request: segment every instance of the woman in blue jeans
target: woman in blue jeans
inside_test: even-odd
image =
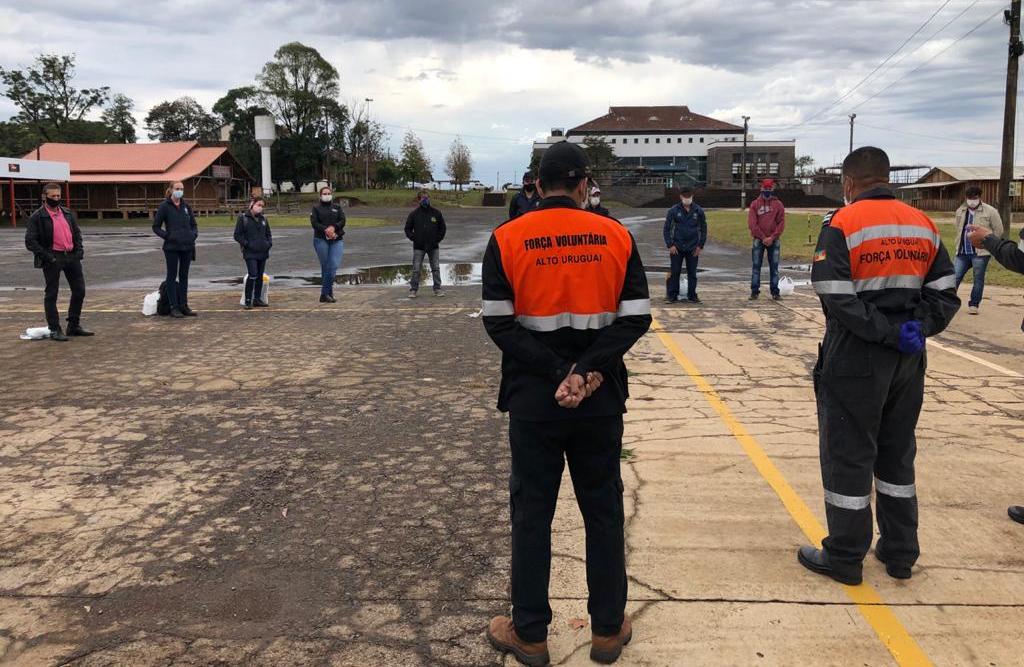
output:
[[[320,200],[312,209],[310,219],[314,232],[314,247],[321,266],[321,286],[320,303],[334,303],[333,289],[336,275],[342,261],[344,246],[343,238],[346,221],[345,215],[340,205],[334,202],[331,188],[325,187],[320,190]]]

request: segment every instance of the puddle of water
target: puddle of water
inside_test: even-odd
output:
[[[807,264],[801,264],[799,265],[793,265],[781,266],[780,269],[785,270],[797,272],[811,272],[811,265]]]
[[[408,264],[379,266],[351,269],[345,269],[335,277],[335,284],[342,286],[375,285],[391,286],[408,285],[412,276],[412,267]],[[481,283],[482,263],[443,263],[439,267],[443,284],[447,286],[460,285],[477,285]],[[272,277],[273,285],[284,287],[293,286],[320,286],[322,283],[320,275],[304,275],[300,276],[276,275]],[[424,267],[420,279],[421,286],[428,287],[432,285],[432,276],[429,267]],[[210,280],[213,284],[242,285],[242,277]]]

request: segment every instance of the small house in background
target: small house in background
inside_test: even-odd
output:
[[[982,191],[982,201],[997,206],[1000,198],[998,190],[1000,171],[1000,167],[934,167],[926,173],[915,183],[899,187],[896,191],[900,199],[920,209],[930,211],[955,211],[964,201],[966,188],[971,185],[978,185]],[[1024,179],[1024,166],[1015,166],[1010,186],[1012,211],[1024,211],[1024,194],[1021,183]]]
[[[164,199],[167,185],[173,181],[181,181],[185,187],[185,197],[199,214],[230,212],[244,209],[257,182],[232,155],[225,144],[202,144],[192,141],[142,144],[79,144],[45,143],[39,149],[39,160],[70,163],[69,206],[82,217],[117,217],[150,216]],[[40,205],[41,183],[15,184],[15,201],[20,215],[28,215]],[[35,159],[37,154],[34,150],[23,159]]]

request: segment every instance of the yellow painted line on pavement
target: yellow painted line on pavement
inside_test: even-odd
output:
[[[757,441],[732,413],[729,407],[669,333],[655,320],[652,327],[661,341],[732,433],[761,475],[773,489],[791,516],[809,540],[819,547],[827,533],[806,504],[794,490]],[[883,601],[875,588],[867,584],[855,586],[843,585],[844,590],[900,666],[923,666],[932,664],[891,609]]]

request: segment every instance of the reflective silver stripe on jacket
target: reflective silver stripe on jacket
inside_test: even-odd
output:
[[[852,510],[860,510],[869,507],[870,503],[870,496],[848,496],[825,490],[824,492],[825,502],[835,507]]]
[[[940,234],[926,228],[910,225],[887,224],[889,225],[878,225],[864,228],[847,236],[846,239],[848,248],[852,251],[866,241],[884,238],[919,238],[928,240],[937,246],[941,240]]]
[[[937,279],[923,285],[924,288],[939,291],[956,288],[956,282],[955,275],[951,274]]]
[[[912,498],[916,496],[916,484],[901,485],[893,484],[881,480],[875,477],[875,488],[877,492],[891,497],[900,498]]]
[[[482,316],[510,316],[515,314],[514,305],[513,301],[507,300],[503,301],[491,300],[484,300],[482,307]]]
[[[854,280],[853,283],[857,293],[868,291],[899,288],[906,289],[921,289],[923,284],[923,279],[921,276],[909,275],[894,275],[866,279]]]
[[[569,328],[580,330],[600,329],[610,325],[616,320],[618,314],[611,312],[606,312],[591,314],[582,314],[565,312],[550,316],[538,316],[520,315],[515,319],[525,328],[533,331],[544,332],[551,332],[563,328]]]
[[[844,280],[824,280],[822,281],[813,281],[813,286],[817,295],[833,295],[837,294],[846,295],[855,295],[856,291],[852,281]]]
[[[620,317],[635,315],[649,315],[651,312],[651,303],[650,299],[637,299],[633,300],[625,300],[620,302],[617,315]]]

